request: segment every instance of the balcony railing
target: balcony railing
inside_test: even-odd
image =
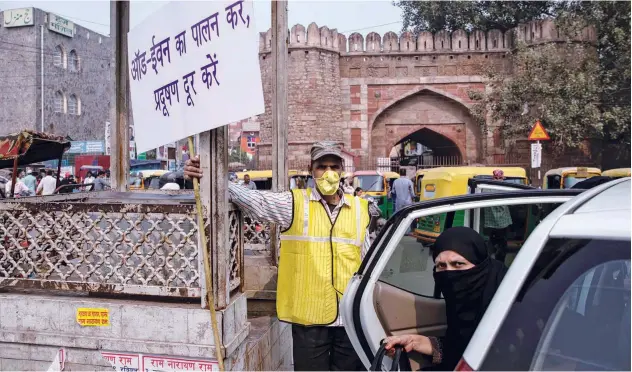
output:
[[[192,195],[183,193],[173,194],[123,193],[103,192],[64,196],[23,198],[0,201],[0,288],[43,289],[176,297],[201,297],[204,288],[203,255],[199,248],[198,227]],[[241,212],[231,205],[228,215],[230,236],[228,261],[225,266],[228,271],[230,293],[243,284],[243,237]]]

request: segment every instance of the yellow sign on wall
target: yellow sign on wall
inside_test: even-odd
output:
[[[109,308],[78,308],[76,314],[76,319],[78,323],[82,326],[110,326],[109,312]]]

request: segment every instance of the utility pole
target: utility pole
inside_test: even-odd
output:
[[[288,24],[287,1],[271,1],[272,30],[272,74],[273,78],[272,89],[272,190],[277,192],[286,190],[288,181],[287,156],[287,129],[288,123],[287,88]],[[271,231],[271,249],[274,262],[278,262],[279,233],[278,226],[273,225]]]
[[[111,150],[110,161],[112,190],[127,192],[129,171],[129,148],[130,144],[128,119],[129,111],[129,87],[127,67],[128,63],[128,52],[127,35],[129,30],[130,10],[130,3],[126,1],[111,1],[110,13],[111,17],[110,24],[110,37],[114,42],[115,62],[114,66],[115,80],[115,117],[111,141]]]

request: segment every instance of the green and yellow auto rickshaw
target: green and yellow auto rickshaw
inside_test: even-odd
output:
[[[610,178],[614,179],[626,177],[630,177],[631,175],[631,168],[616,168],[618,169],[613,169],[607,170],[602,172],[602,176],[610,177]]]
[[[387,219],[391,217],[394,212],[393,200],[389,196],[392,183],[395,179],[399,178],[399,174],[395,172],[365,171],[357,171],[353,173],[353,189],[360,187],[365,193],[376,201],[380,209],[383,218]]]
[[[601,170],[597,168],[583,167],[566,167],[560,168],[552,169],[545,173],[544,178],[543,189],[569,189],[579,182],[595,176],[601,176],[602,174]]]
[[[159,178],[170,171],[164,170],[141,170],[139,171],[131,172],[129,180],[129,190],[139,190],[158,189]]]
[[[424,175],[430,170],[428,169],[420,169],[422,170],[417,170],[414,181],[415,187],[415,191],[416,201],[421,201],[422,182]]]
[[[466,194],[472,192],[470,180],[488,181],[492,181],[493,170],[500,169],[504,172],[505,179],[504,183],[516,184],[518,188],[528,188],[527,174],[524,168],[516,167],[444,167],[430,169],[425,172],[421,184],[421,189],[420,201],[431,200],[439,198]],[[422,242],[431,243],[443,232],[446,218],[446,214],[435,215],[419,218],[416,227],[413,232],[413,235]],[[463,226],[465,217],[463,211],[456,212],[452,220],[452,227]]]

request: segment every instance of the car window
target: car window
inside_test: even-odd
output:
[[[552,203],[548,204],[517,205],[507,206],[497,206],[480,209],[480,233],[488,243],[490,249],[490,253],[497,259],[504,262],[509,266],[530,234],[540,222],[561,204],[559,203]]]
[[[432,256],[432,248],[434,240],[447,228],[455,226],[470,226],[476,228],[474,217],[476,210],[469,209],[454,212],[431,215],[419,218],[412,227],[413,236],[403,236],[380,276],[380,281],[420,296],[429,297],[435,297],[433,273],[434,262]],[[561,204],[552,202],[551,204],[532,204],[504,206],[498,212],[495,207],[478,209],[481,215],[479,231],[486,241],[490,255],[510,266],[526,238],[539,223],[543,219]],[[490,227],[504,226],[503,230]]]
[[[482,370],[630,370],[630,241],[552,239],[547,244],[535,263],[493,342],[481,367]]]

